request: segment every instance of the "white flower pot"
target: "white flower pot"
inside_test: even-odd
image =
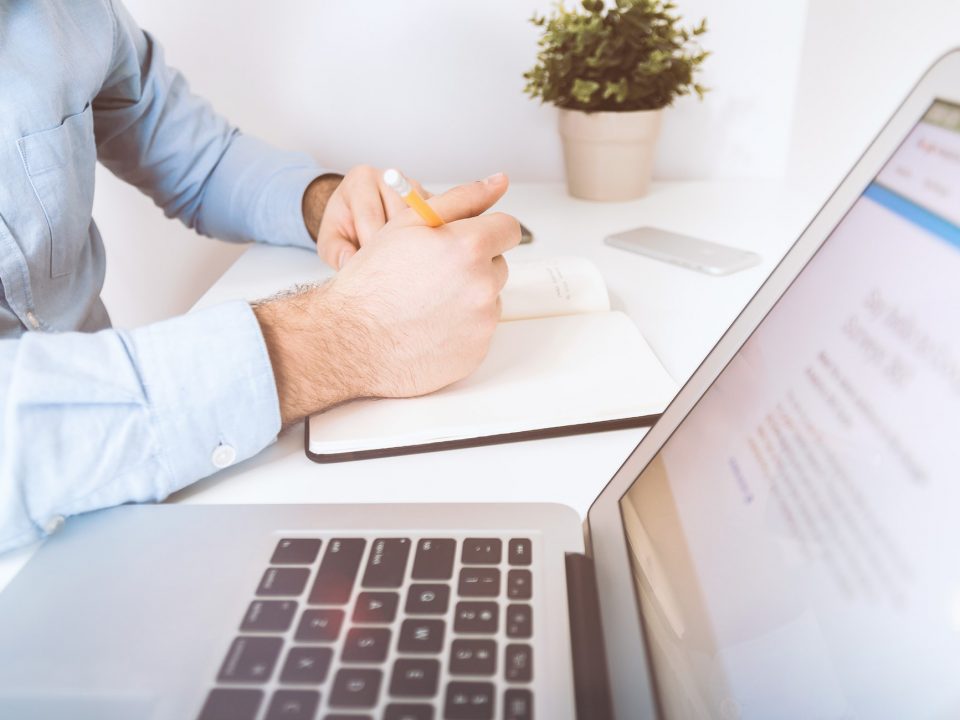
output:
[[[655,145],[661,126],[662,110],[621,112],[587,112],[560,108],[559,127],[563,145],[568,192],[574,197],[591,200],[618,201],[639,198],[647,193],[651,179]]]

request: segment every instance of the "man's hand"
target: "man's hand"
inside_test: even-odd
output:
[[[339,270],[359,249],[373,238],[388,221],[406,209],[406,205],[397,194],[383,183],[382,171],[368,166],[357,166],[349,171],[346,176],[326,175],[316,179],[306,190],[303,201],[304,218],[308,229],[317,242],[318,253],[334,270]],[[412,185],[426,197],[430,197],[416,181],[411,180]]]
[[[413,210],[398,207],[392,220],[363,239],[354,259],[328,284],[261,304],[254,308],[266,340],[278,388],[284,425],[346,400],[361,397],[407,397],[431,392],[467,376],[482,362],[500,314],[499,294],[508,276],[502,253],[520,243],[519,223],[513,218],[500,212],[477,217],[496,202],[507,190],[508,180],[502,174],[450,190],[429,202],[448,223],[440,228],[427,228]]]

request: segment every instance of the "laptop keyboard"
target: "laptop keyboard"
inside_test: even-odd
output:
[[[533,720],[532,690],[533,672],[532,544],[530,538],[366,538],[350,537],[322,539],[297,537],[280,539],[228,650],[198,720],[367,720],[375,716],[389,720]]]

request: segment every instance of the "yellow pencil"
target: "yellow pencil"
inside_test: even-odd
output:
[[[407,205],[416,211],[429,227],[439,227],[445,223],[442,219],[417,191],[407,179],[397,169],[389,169],[384,172],[383,179],[386,184],[400,195]]]

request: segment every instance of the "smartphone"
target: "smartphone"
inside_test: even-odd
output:
[[[640,227],[605,237],[605,243],[611,246],[695,270],[713,275],[726,275],[758,264],[762,260],[758,254],[653,227]]]

